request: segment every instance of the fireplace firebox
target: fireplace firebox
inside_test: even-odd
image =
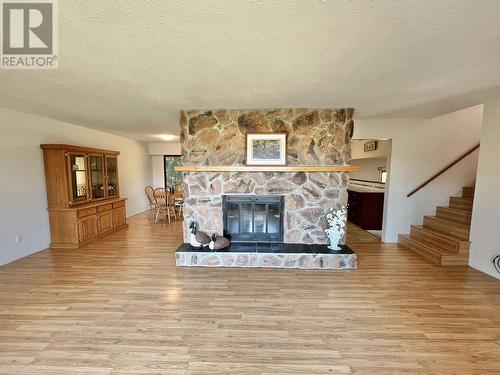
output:
[[[224,235],[233,242],[283,242],[283,223],[284,197],[277,195],[223,195],[223,209]]]

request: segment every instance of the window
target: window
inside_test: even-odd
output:
[[[380,167],[378,168],[379,176],[379,181],[383,183],[386,183],[387,176],[387,172],[385,167]]]
[[[178,191],[182,190],[183,186],[183,182],[182,173],[174,170],[174,166],[181,166],[181,156],[177,155],[164,155],[164,170],[165,184],[165,188],[170,190],[172,192]]]

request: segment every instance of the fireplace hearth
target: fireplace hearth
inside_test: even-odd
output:
[[[233,242],[249,242],[247,241],[279,243],[283,242],[283,223],[284,197],[279,195],[222,195],[223,207],[224,236],[228,238]]]
[[[217,251],[212,251],[205,248],[201,249],[194,248],[188,244],[182,244],[175,253],[177,266],[188,267],[220,267],[243,268],[272,268],[325,269],[348,270],[357,269],[357,256],[348,246],[342,245],[340,251],[332,251],[324,245],[291,244],[247,243],[233,243],[227,248]]]

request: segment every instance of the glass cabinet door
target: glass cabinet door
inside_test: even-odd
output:
[[[104,159],[103,155],[90,155],[89,160],[90,175],[91,193],[91,199],[100,199],[105,198],[104,169]]]
[[[79,203],[89,201],[88,190],[87,167],[87,159],[85,154],[69,153],[68,155],[69,159],[69,163],[71,188],[71,203]]]
[[[118,188],[118,179],[117,160],[116,156],[106,156],[106,189],[107,197],[116,197],[119,195]]]

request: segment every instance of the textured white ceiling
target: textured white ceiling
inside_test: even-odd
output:
[[[348,106],[356,108],[356,117],[428,117],[451,110],[456,106],[474,104],[474,96],[467,97],[467,104],[457,99],[463,94],[500,85],[500,0],[375,1],[263,0],[205,1],[183,0],[177,1],[95,0],[75,1],[63,0],[59,2],[60,26],[59,70],[54,71],[0,71],[0,105],[147,141],[158,141],[161,134],[178,133],[178,113],[180,109],[207,108],[332,107]]]

